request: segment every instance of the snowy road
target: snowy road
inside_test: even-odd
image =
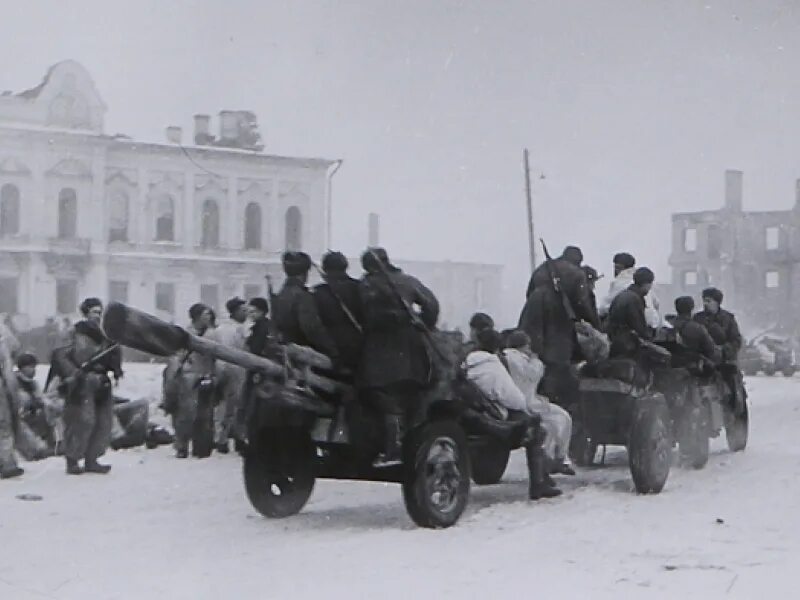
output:
[[[751,442],[746,453],[733,455],[716,439],[708,468],[698,472],[674,469],[662,495],[644,497],[633,494],[623,455],[610,456],[611,467],[583,470],[562,484],[567,493],[557,500],[527,503],[524,458],[518,451],[501,485],[473,489],[470,507],[457,527],[442,531],[417,530],[406,515],[397,485],[321,481],[304,513],[283,521],[268,521],[255,514],[243,496],[239,460],[233,455],[178,462],[167,448],[112,453],[107,460],[115,466],[110,476],[65,477],[60,459],[31,464],[22,480],[0,482],[0,597],[4,600],[162,598],[178,599],[235,598],[578,598],[800,598],[800,379],[749,379],[752,416]],[[23,492],[43,495],[41,502],[17,500]]]

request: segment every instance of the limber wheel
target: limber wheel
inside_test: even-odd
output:
[[[247,496],[254,508],[263,515],[270,518],[284,518],[298,513],[306,505],[315,485],[314,464],[316,458],[315,447],[307,431],[302,428],[264,428],[249,446],[244,457],[244,477]]]
[[[631,428],[628,448],[630,469],[637,492],[642,494],[661,493],[668,477],[671,463],[672,443],[669,423],[670,419],[666,404],[651,401],[636,408]]]
[[[710,419],[709,406],[704,402],[689,408],[684,416],[680,434],[679,445],[681,463],[695,469],[701,469],[706,465],[709,459],[710,443],[709,435]]]
[[[742,412],[739,415],[729,414],[726,419],[726,424],[725,428],[727,441],[730,451],[735,452],[743,451],[747,446],[749,431],[749,409],[745,400]]]
[[[403,456],[404,480],[402,486],[404,501],[408,514],[418,526],[430,528],[446,528],[455,524],[465,509],[468,501],[470,486],[470,467],[468,443],[464,431],[455,421],[441,420],[423,425],[409,433],[404,441]]]
[[[470,459],[472,480],[478,485],[492,485],[500,482],[505,471],[510,457],[510,447],[499,440],[488,438],[479,444],[470,447]]]

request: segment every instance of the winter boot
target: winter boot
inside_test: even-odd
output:
[[[378,455],[373,465],[378,468],[401,464],[402,434],[402,428],[401,417],[398,415],[385,415],[384,420],[384,452]]]
[[[536,500],[560,496],[562,493],[554,484],[547,473],[547,459],[541,447],[534,447],[530,446],[526,448],[526,455],[528,463],[529,475],[529,499]]]
[[[84,467],[81,466],[77,460],[68,458],[66,460],[66,473],[70,475],[79,475],[85,473]]]
[[[0,479],[9,479],[18,477],[25,473],[23,468],[16,466],[0,471]]]
[[[181,459],[186,459],[188,456],[188,449],[184,447],[185,448],[178,448],[176,451],[176,458]]]
[[[87,460],[85,463],[85,472],[90,473],[103,474],[107,474],[111,471],[111,466],[98,463],[95,459],[91,461]]]
[[[215,445],[215,449],[218,453],[223,454],[228,454],[230,450],[228,442],[227,441],[223,443],[219,443]]]

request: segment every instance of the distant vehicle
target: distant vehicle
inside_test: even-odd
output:
[[[762,372],[766,375],[771,376],[779,372],[788,377],[792,377],[798,369],[795,353],[790,339],[776,334],[763,333],[749,341],[741,350],[739,356],[739,363],[742,370],[746,375],[752,376]]]

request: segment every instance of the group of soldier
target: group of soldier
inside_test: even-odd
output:
[[[394,266],[383,248],[370,248],[360,257],[364,274],[359,280],[348,275],[348,261],[340,252],[328,252],[321,260],[322,284],[308,288],[312,259],[304,252],[286,252],[281,259],[286,278],[278,293],[251,299],[232,298],[225,304],[229,318],[218,325],[212,307],[197,303],[189,309],[189,332],[235,348],[280,361],[285,343],[308,347],[329,357],[335,371],[355,384],[360,401],[381,415],[383,448],[375,463],[378,467],[399,462],[402,437],[423,392],[431,382],[431,347],[425,332],[435,331],[440,307],[434,293],[414,277]],[[614,256],[614,278],[608,294],[598,302],[595,294],[596,270],[584,264],[581,249],[568,246],[560,257],[548,260],[533,272],[517,329],[498,334],[490,317],[479,313],[472,319],[470,341],[457,361],[465,371],[496,356],[504,371],[474,369],[472,377],[498,405],[509,404],[503,418],[520,411],[541,418],[543,433],[530,448],[544,448],[549,467],[531,471],[531,498],[558,495],[550,473],[572,473],[566,451],[571,431],[570,414],[579,401],[576,364],[583,360],[575,323],[583,322],[596,332],[606,332],[611,356],[633,356],[642,340],[650,340],[663,322],[657,297],[651,292],[655,274],[646,267],[637,268],[634,257],[624,252]],[[53,352],[51,367],[63,403],[60,416],[63,423],[63,448],[67,474],[107,473],[111,467],[98,462],[109,444],[113,415],[112,387],[123,375],[120,349],[106,337],[100,325],[104,307],[99,299],[89,297],[80,307],[84,319],[73,326],[67,344]],[[213,450],[228,453],[230,440],[243,437],[243,394],[248,378],[245,369],[188,350],[172,358],[164,372],[164,410],[172,416],[176,457],[207,456]],[[722,292],[711,288],[703,292],[704,309],[693,316],[694,301],[686,296],[675,301],[677,316],[668,320],[686,345],[715,363],[734,362],[742,341],[733,315],[721,309]],[[16,417],[9,402],[0,402],[0,476],[12,477],[22,472],[12,458]],[[18,396],[31,386],[33,358],[21,354],[16,372],[3,368],[4,393]],[[205,448],[198,448],[198,427],[208,429]]]

